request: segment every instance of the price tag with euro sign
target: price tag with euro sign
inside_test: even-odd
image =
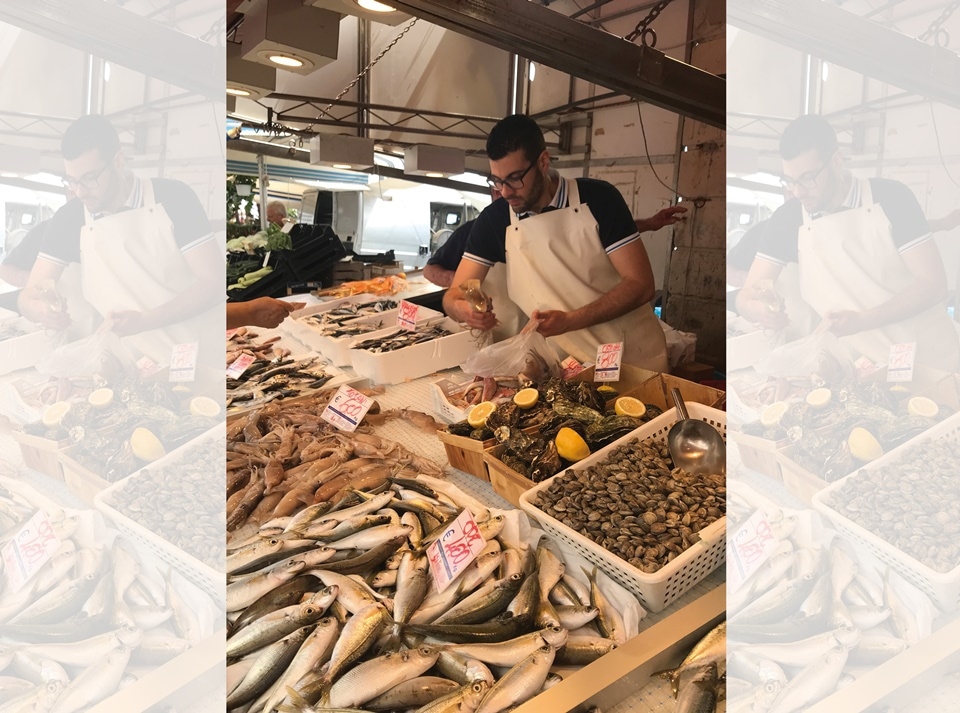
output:
[[[603,344],[598,346],[597,355],[594,373],[594,381],[599,382],[612,382],[619,381],[621,363],[623,348],[623,342]]]
[[[916,348],[916,343],[899,343],[891,346],[887,368],[887,382],[908,382],[912,381]]]
[[[243,374],[246,369],[250,367],[257,358],[252,354],[241,354],[227,369],[226,374],[228,378],[237,379]]]
[[[61,543],[44,511],[38,511],[1,550],[7,581],[13,592],[17,592],[40,570],[59,548]]]
[[[372,405],[373,400],[349,386],[342,385],[321,414],[321,418],[343,431],[350,432],[354,431]]]
[[[189,382],[194,381],[197,360],[198,342],[184,343],[174,345],[172,350],[169,371],[169,382]]]
[[[411,331],[415,331],[418,318],[419,306],[402,299],[399,305],[398,319],[397,326]]]
[[[437,586],[438,592],[443,592],[449,585],[476,557],[486,544],[475,521],[468,510],[464,510],[427,549],[430,570]]]
[[[569,356],[561,362],[560,365],[562,372],[562,379],[567,380],[572,379],[585,370],[584,366],[572,356]]]
[[[761,510],[757,510],[744,522],[739,525],[732,537],[727,538],[727,575],[730,591],[735,591],[754,573],[760,568],[777,548],[779,543]]]

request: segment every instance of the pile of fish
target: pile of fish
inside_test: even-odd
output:
[[[346,304],[320,312],[300,317],[299,321],[303,324],[317,329],[322,333],[331,336],[339,336],[334,333],[338,328],[342,328],[356,319],[397,309],[398,303],[393,300],[379,300],[361,304]]]
[[[923,593],[886,570],[879,572],[847,542],[825,530],[818,514],[810,510],[792,511],[777,507],[746,488],[732,487],[729,513],[735,527],[761,509],[778,544],[772,554],[748,580],[728,593],[728,635],[727,704],[730,711],[785,713],[802,710],[855,681],[859,675],[896,656],[931,633],[936,608]]]
[[[950,438],[911,446],[893,462],[853,474],[824,498],[824,503],[842,515],[936,572],[947,573],[960,566],[960,485],[957,476],[956,463],[960,462],[960,444]]]
[[[291,358],[289,349],[273,346],[281,337],[276,337],[260,342],[256,342],[257,335],[243,327],[227,339],[227,366],[233,364],[240,356],[247,354],[257,358],[236,378],[228,377],[226,383],[228,413],[265,404],[276,399],[299,396],[325,387],[335,376],[330,367],[315,356],[298,359]]]
[[[225,556],[223,498],[220,488],[214,487],[216,479],[222,479],[224,470],[225,439],[218,436],[187,447],[177,461],[163,466],[148,466],[126,480],[105,498],[104,503],[215,570],[221,570]]]
[[[140,558],[119,539],[110,546],[94,541],[85,530],[98,515],[89,511],[71,512],[47,509],[47,515],[60,545],[53,556],[17,591],[7,575],[0,593],[0,712],[9,713],[31,711],[66,713],[83,710],[114,694],[212,634],[212,628],[218,614],[212,602],[170,569],[163,580],[149,576]],[[4,545],[39,509],[25,491],[0,490],[0,510],[3,514]]]
[[[726,643],[726,620],[709,631],[686,655],[679,666],[674,669],[658,672],[656,675],[670,682],[673,695],[677,700],[676,713],[710,713],[717,710],[717,704],[723,697],[727,650]]]
[[[624,617],[600,589],[592,572],[589,584],[572,575],[544,537],[535,549],[512,542],[504,535],[505,515],[494,513],[442,480],[392,478],[388,488],[378,493],[353,492],[337,504],[323,503],[266,523],[258,530],[235,534],[228,545],[228,710],[254,712],[339,710],[497,713],[523,703],[557,680],[549,673],[553,665],[585,666],[628,639]],[[476,559],[442,592],[437,590],[425,550],[466,507],[472,512],[486,545]]]
[[[520,388],[519,379],[515,377],[477,377],[472,381],[457,387],[446,393],[448,401],[455,407],[459,409],[466,409],[483,401],[509,401]]]
[[[17,337],[24,336],[27,332],[12,322],[8,321],[9,322],[0,323],[0,341],[12,339]]]
[[[654,573],[698,541],[697,532],[724,516],[726,503],[726,482],[723,474],[692,476],[674,467],[666,444],[652,439],[635,440],[615,448],[602,460],[585,468],[565,471],[537,493],[534,505],[544,512],[645,573]]]
[[[319,394],[295,403],[274,402],[228,421],[227,430],[227,530],[234,530],[249,522],[258,524],[277,517],[288,516],[307,506],[339,498],[351,488],[364,489],[384,484],[389,475],[414,477],[419,473],[438,476],[442,474],[441,467],[429,460],[414,454],[396,442],[374,435],[371,427],[362,425],[352,433],[342,432],[319,417],[331,394]]]
[[[387,353],[425,342],[451,335],[453,332],[436,325],[422,325],[413,330],[405,330],[399,329],[387,335],[361,341],[354,344],[353,349],[368,351],[372,353]]]

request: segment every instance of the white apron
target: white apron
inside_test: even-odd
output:
[[[483,281],[482,286],[484,293],[492,299],[493,309],[499,323],[492,331],[493,342],[498,342],[517,335],[527,319],[518,306],[510,299],[507,280],[507,266],[502,263],[496,263],[490,269]]]
[[[570,178],[567,182],[569,193],[568,207],[529,217],[522,221],[510,210],[511,223],[506,233],[506,263],[510,296],[528,317],[536,310],[556,310],[571,311],[593,302],[622,281],[600,242],[597,223],[588,206],[581,204],[576,180]],[[549,338],[554,347],[582,362],[595,362],[598,344],[623,341],[623,363],[661,372],[668,371],[666,342],[663,331],[650,304],[646,303],[618,318],[584,329]]]
[[[893,241],[890,223],[880,206],[873,203],[869,180],[861,180],[861,206],[813,220],[803,209],[803,223],[798,234],[798,256],[801,290],[804,299],[821,317],[828,311],[850,310],[859,312],[884,303],[910,283],[913,279]],[[900,343],[916,342],[915,367],[943,372],[960,371],[960,348],[955,329],[943,305],[936,305],[900,322],[841,338],[841,344],[878,364],[887,365],[891,346]]]
[[[111,311],[148,310],[164,304],[188,286],[193,279],[191,270],[175,241],[172,223],[162,205],[156,204],[151,180],[142,180],[144,198],[142,207],[130,209],[94,220],[85,207],[85,224],[81,231],[80,260],[84,297],[105,319]],[[138,355],[145,355],[161,366],[169,364],[173,346],[180,343],[200,342],[200,330],[193,320],[124,337],[122,343]]]

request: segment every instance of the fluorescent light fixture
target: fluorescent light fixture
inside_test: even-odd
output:
[[[4,173],[0,173],[0,177],[7,178],[14,178],[18,177],[18,173],[6,172],[2,172]]]
[[[106,83],[110,80],[111,72],[111,66],[109,62],[104,62],[103,67],[103,78]]]
[[[529,66],[529,78],[531,82],[535,80],[536,74],[536,64],[532,61]]]
[[[829,66],[827,62],[823,62],[822,65],[822,73],[821,73],[823,81],[827,81],[829,72]]]
[[[465,154],[462,149],[421,144],[405,148],[404,154],[404,173],[410,175],[418,175],[434,177],[441,177],[463,173],[465,168]]]
[[[377,0],[355,0],[357,5],[361,8],[372,12],[385,13],[396,12],[396,8],[376,1]]]
[[[305,61],[293,55],[277,54],[273,54],[267,53],[267,59],[275,64],[285,67],[303,67],[306,63]]]
[[[352,165],[348,164],[344,164],[340,163],[342,164],[333,164],[332,167],[335,168],[344,170],[348,170],[352,169]]]
[[[346,168],[350,170],[361,170],[374,165],[374,140],[368,138],[327,133],[321,133],[310,140],[310,163],[314,165],[323,165],[338,168]]]
[[[226,94],[236,97],[247,97],[251,96],[251,92],[245,89],[237,87],[233,87],[228,85],[226,89]]]

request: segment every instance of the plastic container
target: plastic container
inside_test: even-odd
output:
[[[722,517],[699,532],[700,540],[655,573],[646,574],[534,506],[537,494],[547,488],[554,479],[562,476],[563,472],[537,485],[522,494],[519,499],[519,507],[536,520],[548,533],[562,540],[620,584],[637,596],[645,608],[655,612],[662,611],[724,562],[726,553],[726,518]],[[605,459],[608,453],[618,447],[634,441],[654,440],[665,442],[670,429],[677,420],[676,409],[671,409],[662,415],[576,464],[571,470],[580,470]],[[701,404],[687,402],[689,417],[707,421],[726,436],[726,418],[723,412]]]
[[[45,356],[54,349],[55,343],[53,339],[46,331],[39,329],[35,324],[24,318],[7,310],[0,310],[0,326],[12,326],[25,333],[19,336],[0,341],[0,375],[4,375],[21,369],[32,368]]]
[[[917,437],[901,445],[855,472],[827,486],[812,496],[812,506],[833,523],[837,530],[864,547],[906,579],[930,596],[941,610],[948,612],[955,611],[960,605],[960,565],[947,573],[938,572],[915,559],[830,507],[826,502],[830,495],[852,478],[868,476],[870,471],[886,466],[898,460],[906,450],[915,448],[919,445],[943,440],[960,441],[960,414],[955,414]]]

